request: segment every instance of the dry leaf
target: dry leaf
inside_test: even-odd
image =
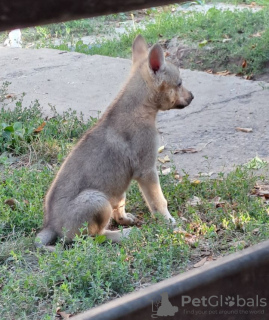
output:
[[[224,71],[217,72],[216,74],[218,75],[225,76],[230,75],[230,72],[228,70],[224,70]]]
[[[252,191],[251,194],[258,196],[263,197],[266,199],[269,199],[269,185],[256,185]]]
[[[16,207],[16,206],[19,202],[15,199],[6,199],[4,203],[8,205],[13,211]]]
[[[254,228],[256,229],[252,230],[252,234],[255,235],[259,234],[259,228]]]
[[[252,37],[261,37],[261,35],[265,32],[263,31],[259,32],[258,32],[252,35]]]
[[[242,63],[242,68],[246,68],[247,66],[247,61],[244,59]]]
[[[191,184],[196,185],[201,183],[201,181],[199,180],[193,180],[192,179]]]
[[[63,319],[69,319],[72,315],[70,314],[65,313],[67,312],[61,311],[60,307],[59,306],[56,310],[57,316],[59,316]]]
[[[251,74],[244,77],[246,80],[252,80],[253,78],[253,74]]]
[[[163,146],[161,146],[160,148],[159,146],[158,153],[162,153],[165,147]]]
[[[209,202],[213,204],[214,204],[216,208],[223,207],[225,206],[225,202],[220,200],[222,199],[220,197],[216,197],[214,198]]]
[[[158,161],[164,164],[164,163],[169,162],[170,162],[170,159],[168,155],[167,155],[163,158],[158,158]]]
[[[253,132],[253,129],[251,128],[245,128],[237,127],[235,128],[237,132],[238,131],[239,131],[247,133]]]
[[[7,94],[5,97],[5,99],[15,98],[16,97],[15,94],[11,93],[12,94]]]
[[[162,171],[162,175],[167,175],[171,172],[171,168],[167,168],[163,170]]]
[[[34,133],[40,133],[43,129],[46,124],[46,122],[43,122],[39,127],[34,130]]]
[[[174,177],[177,181],[178,180],[182,181],[183,177],[177,174],[175,174]]]
[[[203,177],[210,177],[216,172],[209,172],[207,173],[201,173],[198,175],[196,176]]]
[[[207,260],[207,257],[204,258],[197,263],[192,267],[197,268],[198,268],[204,265]]]
[[[195,196],[194,196],[186,202],[186,205],[195,206],[200,205],[202,201],[201,200],[199,197]]]
[[[173,154],[182,153],[197,153],[198,151],[197,149],[193,148],[187,148],[185,149],[180,149],[173,151]]]
[[[209,69],[205,71],[208,72],[206,73],[213,74],[213,71],[210,69]]]

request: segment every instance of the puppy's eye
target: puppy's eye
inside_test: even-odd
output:
[[[182,84],[181,80],[178,84],[178,86],[179,88]]]

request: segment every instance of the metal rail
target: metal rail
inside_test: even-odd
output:
[[[125,296],[85,312],[72,318],[74,320],[148,320],[152,318],[180,320],[269,320],[269,291],[268,287],[269,283],[269,240],[242,251],[227,256],[198,269],[194,269],[185,273],[171,278],[134,293]],[[168,297],[170,304],[166,309],[166,316],[158,316],[158,310],[155,303],[162,298],[167,307],[167,300],[164,296]]]
[[[0,31],[46,24],[96,16],[105,15],[113,13],[123,12],[145,8],[171,4],[177,2],[184,2],[185,0],[122,0],[43,0],[0,0]]]

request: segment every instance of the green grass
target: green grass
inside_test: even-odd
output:
[[[228,70],[232,73],[245,75],[258,74],[263,70],[269,58],[269,9],[266,8],[258,12],[254,13],[249,10],[237,11],[233,12],[229,11],[222,11],[212,8],[206,13],[185,13],[171,14],[171,12],[165,12],[155,15],[155,22],[148,22],[145,30],[142,30],[138,25],[134,28],[127,30],[125,34],[121,35],[119,39],[105,40],[101,41],[94,46],[85,45],[81,40],[75,43],[75,51],[88,54],[97,54],[118,57],[130,57],[131,53],[131,45],[135,36],[140,33],[145,37],[149,44],[153,44],[159,41],[169,40],[176,37],[191,48],[190,54],[186,57],[180,63],[182,67],[203,70],[211,69],[215,72]],[[67,43],[54,47],[63,50],[69,50]],[[242,63],[245,59],[247,63],[243,68]]]
[[[93,118],[86,125],[80,116],[70,111],[61,116],[57,113],[51,118],[45,120],[37,101],[32,107],[23,108],[23,96],[14,110],[7,110],[5,95],[9,91],[6,83],[0,91],[1,103],[0,120],[10,124],[20,121],[23,127],[28,126],[37,127],[45,121],[46,125],[38,135],[38,139],[19,139],[14,142],[14,148],[6,148],[0,151],[0,303],[0,319],[54,319],[57,306],[67,313],[75,314],[142,287],[146,284],[157,282],[182,272],[201,259],[204,247],[214,258],[242,249],[247,246],[269,238],[268,207],[262,199],[252,195],[252,190],[257,181],[261,182],[269,178],[255,175],[246,167],[240,167],[226,176],[220,173],[217,179],[193,182],[186,174],[180,182],[172,174],[160,177],[164,194],[168,201],[170,211],[183,231],[175,233],[161,217],[151,218],[136,184],[132,183],[127,194],[127,210],[134,213],[145,220],[140,228],[134,227],[129,238],[124,240],[122,244],[116,245],[104,240],[103,236],[93,238],[77,236],[71,247],[65,247],[61,241],[57,244],[55,253],[45,253],[34,249],[33,242],[36,232],[42,226],[43,214],[43,200],[50,183],[71,146],[75,143],[85,129],[93,124]],[[47,153],[36,151],[36,157],[29,162],[30,154],[47,143],[49,139],[61,152],[61,157],[52,147],[46,147]],[[195,196],[199,198],[199,205],[194,205],[188,201]],[[217,200],[221,205],[216,205],[216,197],[222,198]],[[251,161],[252,168],[257,161]]]
[[[82,114],[78,114],[70,109],[60,114],[51,105],[51,116],[44,119],[43,111],[38,102],[34,101],[29,107],[22,107],[23,95],[17,100],[15,108],[11,111],[8,107],[8,100],[6,99],[8,83],[5,83],[0,90],[0,103],[2,102],[0,109],[0,153],[3,153],[0,158],[4,163],[5,152],[9,152],[16,156],[31,152],[31,162],[36,161],[40,158],[52,164],[61,161],[70,148],[70,145],[76,141],[87,129],[94,125],[97,119],[95,118],[84,119]]]
[[[185,13],[172,13],[170,6],[159,9],[154,8],[143,11],[143,20],[146,25],[146,30],[142,29],[140,24],[134,23],[134,26],[127,29],[125,34],[115,35],[114,30],[116,23],[131,19],[130,13],[124,13],[88,19],[84,19],[45,26],[40,26],[23,30],[23,42],[32,43],[37,47],[48,47],[63,50],[74,50],[78,52],[92,55],[97,54],[116,57],[130,58],[132,41],[137,34],[141,33],[151,45],[159,41],[164,44],[176,36],[181,43],[190,48],[189,54],[184,56],[179,63],[180,67],[201,70],[211,70],[215,73],[227,70],[231,73],[235,74],[252,76],[258,75],[268,68],[269,54],[269,0],[257,0],[255,4],[265,6],[261,11],[255,13],[247,9],[240,11],[222,11],[212,8],[206,13],[193,12]],[[86,35],[94,35],[98,39],[94,45],[85,45],[79,38]],[[225,0],[224,2],[232,4],[251,4],[252,0]],[[186,4],[195,3],[202,5],[211,1],[193,1]],[[54,45],[54,39],[61,39],[62,45]],[[107,40],[103,36],[109,34],[114,35],[113,39]],[[134,11],[135,20],[140,17],[141,13]],[[6,32],[0,36],[2,40],[7,36]],[[212,1],[216,4],[221,1]]]

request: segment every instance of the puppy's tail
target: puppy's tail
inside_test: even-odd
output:
[[[40,231],[37,235],[35,239],[35,246],[38,248],[42,248],[46,249],[50,251],[54,251],[54,247],[48,245],[55,242],[57,238],[57,233],[52,229],[48,227],[46,227]]]

